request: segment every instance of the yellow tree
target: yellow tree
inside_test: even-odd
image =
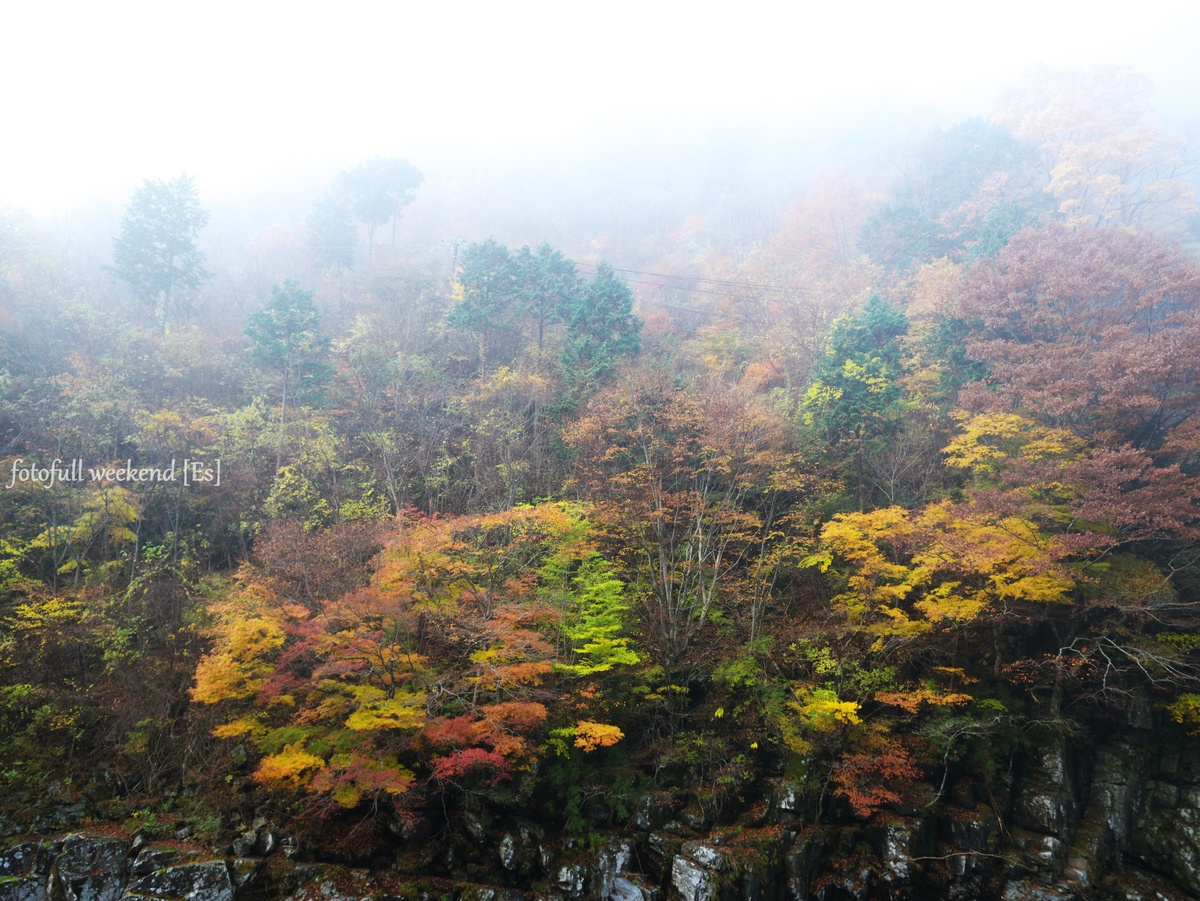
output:
[[[1045,190],[1056,199],[1059,211],[1070,226],[1118,225],[1180,233],[1195,207],[1193,190],[1185,179],[1182,141],[1145,121],[1149,108],[1150,82],[1124,68],[1111,67],[1087,71],[1034,69],[1008,98],[994,119],[1012,130],[1014,136],[1039,148],[1047,182]]]

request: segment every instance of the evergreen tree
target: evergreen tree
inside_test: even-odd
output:
[[[902,312],[877,296],[872,296],[859,312],[839,317],[833,324],[824,355],[816,364],[813,382],[808,391],[803,406],[803,423],[813,428],[822,445],[822,454],[832,451],[852,460],[859,507],[865,506],[864,464],[873,442],[886,440],[899,425],[904,391],[897,380],[901,373],[901,348],[897,339],[907,332],[908,322]]]
[[[286,413],[290,388],[293,395],[326,379],[330,372],[321,359],[330,341],[317,335],[318,315],[313,300],[313,292],[302,289],[294,280],[287,280],[283,287],[273,286],[270,302],[264,309],[252,315],[244,333],[252,341],[251,356],[267,368],[279,371],[281,378],[281,399],[276,466],[277,472],[281,465]]]
[[[135,193],[122,219],[121,234],[115,239],[112,271],[129,284],[146,305],[153,309],[158,319],[163,322],[174,310],[185,320],[189,311],[185,301],[187,292],[196,289],[209,274],[203,267],[204,258],[197,244],[198,233],[208,221],[209,214],[200,208],[191,178],[185,174],[171,182],[146,180]]]

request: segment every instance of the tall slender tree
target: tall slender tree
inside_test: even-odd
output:
[[[281,398],[277,446],[276,471],[281,467],[289,388],[295,394],[298,390],[320,381],[329,374],[321,359],[329,340],[318,335],[318,313],[313,302],[313,292],[301,288],[298,282],[287,280],[283,287],[274,285],[270,302],[264,309],[252,315],[244,333],[252,342],[251,354],[261,365],[279,372],[281,379]]]
[[[198,233],[208,223],[209,213],[200,207],[192,179],[185,173],[172,181],[146,180],[134,194],[122,220],[121,233],[115,240],[112,271],[129,284],[146,305],[153,309],[160,322],[164,322],[173,312],[186,319],[189,312],[187,293],[196,289],[209,274],[203,267],[204,257],[197,244]]]

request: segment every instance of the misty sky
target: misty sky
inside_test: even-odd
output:
[[[0,84],[4,93],[0,147],[0,207],[24,207],[37,215],[59,215],[95,196],[126,198],[143,178],[169,178],[187,170],[205,199],[280,183],[293,175],[331,172],[374,155],[406,156],[428,173],[454,160],[552,156],[563,147],[601,147],[609,135],[636,141],[640,130],[687,131],[749,122],[831,129],[910,112],[927,126],[991,112],[1002,89],[1030,65],[1128,64],[1153,79],[1159,108],[1185,119],[1200,79],[1194,47],[1200,35],[1200,11],[1187,1],[1138,3],[1137,16],[1102,16],[1100,4],[1025,2],[1003,4],[861,3],[816,13],[806,4],[752,4],[739,8],[691,3],[361,3],[327,4],[268,3],[10,3],[0,4]]]

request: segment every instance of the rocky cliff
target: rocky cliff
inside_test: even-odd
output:
[[[982,794],[966,782],[953,786],[926,807],[898,809],[866,823],[813,824],[814,798],[785,777],[762,784],[760,797],[728,821],[715,823],[687,794],[643,794],[624,829],[593,832],[586,841],[564,837],[545,824],[479,802],[466,804],[441,835],[395,827],[397,852],[393,866],[365,871],[321,863],[319,852],[284,837],[262,818],[239,829],[228,844],[206,849],[86,833],[51,839],[12,839],[0,859],[0,901],[126,901],[150,899],[334,901],[339,898],[453,898],[470,901],[553,897],[566,901],[716,901],[926,899],[1001,899],[1005,901],[1140,901],[1200,898],[1200,746],[1180,734],[1164,739],[1159,730],[1131,727],[1091,741],[1057,741],[1018,760],[1001,793]]]

